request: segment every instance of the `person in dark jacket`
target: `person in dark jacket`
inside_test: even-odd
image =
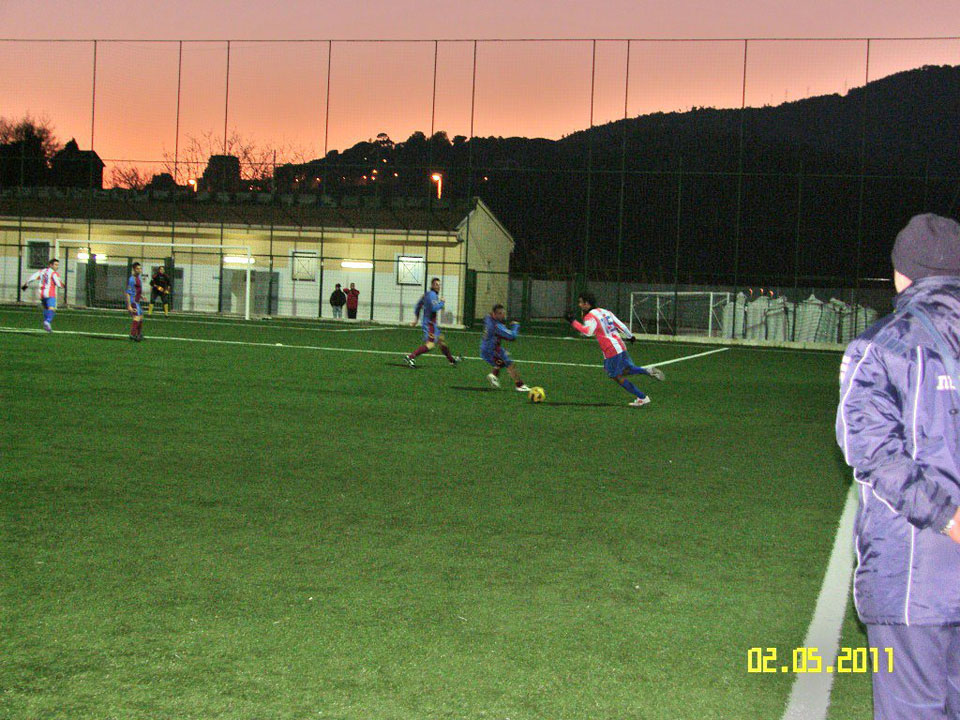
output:
[[[854,530],[857,565],[854,581],[854,600],[860,618],[866,626],[869,644],[880,660],[873,676],[874,718],[960,718],[960,376],[960,223],[927,213],[913,218],[896,238],[892,254],[896,290],[895,313],[878,321],[850,344],[843,358],[836,433],[846,461],[853,469],[860,502]]]
[[[159,299],[162,303],[165,315],[169,314],[172,292],[172,282],[165,271],[165,267],[161,265],[155,271],[150,281],[151,295],[148,310],[148,315],[152,315],[154,305]]]
[[[342,318],[343,307],[347,301],[346,295],[341,288],[341,284],[337,283],[333,292],[330,297],[329,302],[333,310],[333,318]]]

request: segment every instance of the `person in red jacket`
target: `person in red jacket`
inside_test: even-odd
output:
[[[356,288],[354,283],[350,283],[350,287],[346,292],[346,302],[347,314],[349,319],[356,319],[360,293]]]

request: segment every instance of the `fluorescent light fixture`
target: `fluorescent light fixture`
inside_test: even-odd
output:
[[[224,256],[223,260],[224,264],[240,264],[244,265],[249,264],[251,265],[255,263],[255,258],[251,257],[243,256]]]
[[[356,269],[373,269],[373,263],[369,261],[363,261],[345,260],[341,262],[341,267],[345,268]]]
[[[81,251],[83,252],[78,252],[76,258],[78,262],[85,262],[89,260],[91,256],[87,251]],[[94,258],[96,262],[104,262],[109,258],[104,254],[93,254],[92,258]]]

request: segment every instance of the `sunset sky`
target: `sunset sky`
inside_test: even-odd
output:
[[[528,0],[458,3],[394,0],[280,2],[271,7],[261,2],[69,0],[56,2],[3,0],[0,8],[0,117],[17,118],[27,113],[49,119],[61,142],[75,136],[82,149],[93,145],[110,166],[122,161],[159,169],[161,159],[192,137],[223,136],[224,125],[260,145],[279,148],[285,157],[309,159],[385,132],[398,142],[414,131],[446,130],[449,134],[516,135],[557,138],[591,124],[604,122],[628,116],[703,106],[773,105],[811,95],[844,92],[869,80],[923,64],[960,64],[960,13],[955,0],[770,2],[660,1],[533,2]],[[473,92],[473,43],[456,40],[478,40],[475,98]],[[135,42],[97,42],[95,95],[92,39]],[[521,39],[567,39],[571,42],[496,42]],[[244,42],[253,40],[316,40],[302,43]],[[390,43],[334,41],[383,39],[411,41]],[[744,38],[748,42],[744,99]],[[867,37],[874,38],[867,71]],[[227,40],[231,40],[227,99]],[[626,39],[631,39],[628,85]],[[786,38],[818,38],[799,43]],[[436,52],[436,103],[433,93]]]

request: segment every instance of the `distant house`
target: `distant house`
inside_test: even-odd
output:
[[[86,188],[103,189],[103,172],[105,165],[94,150],[81,151],[75,139],[71,139],[63,148],[55,154],[51,160],[51,177],[53,185],[59,187]]]

